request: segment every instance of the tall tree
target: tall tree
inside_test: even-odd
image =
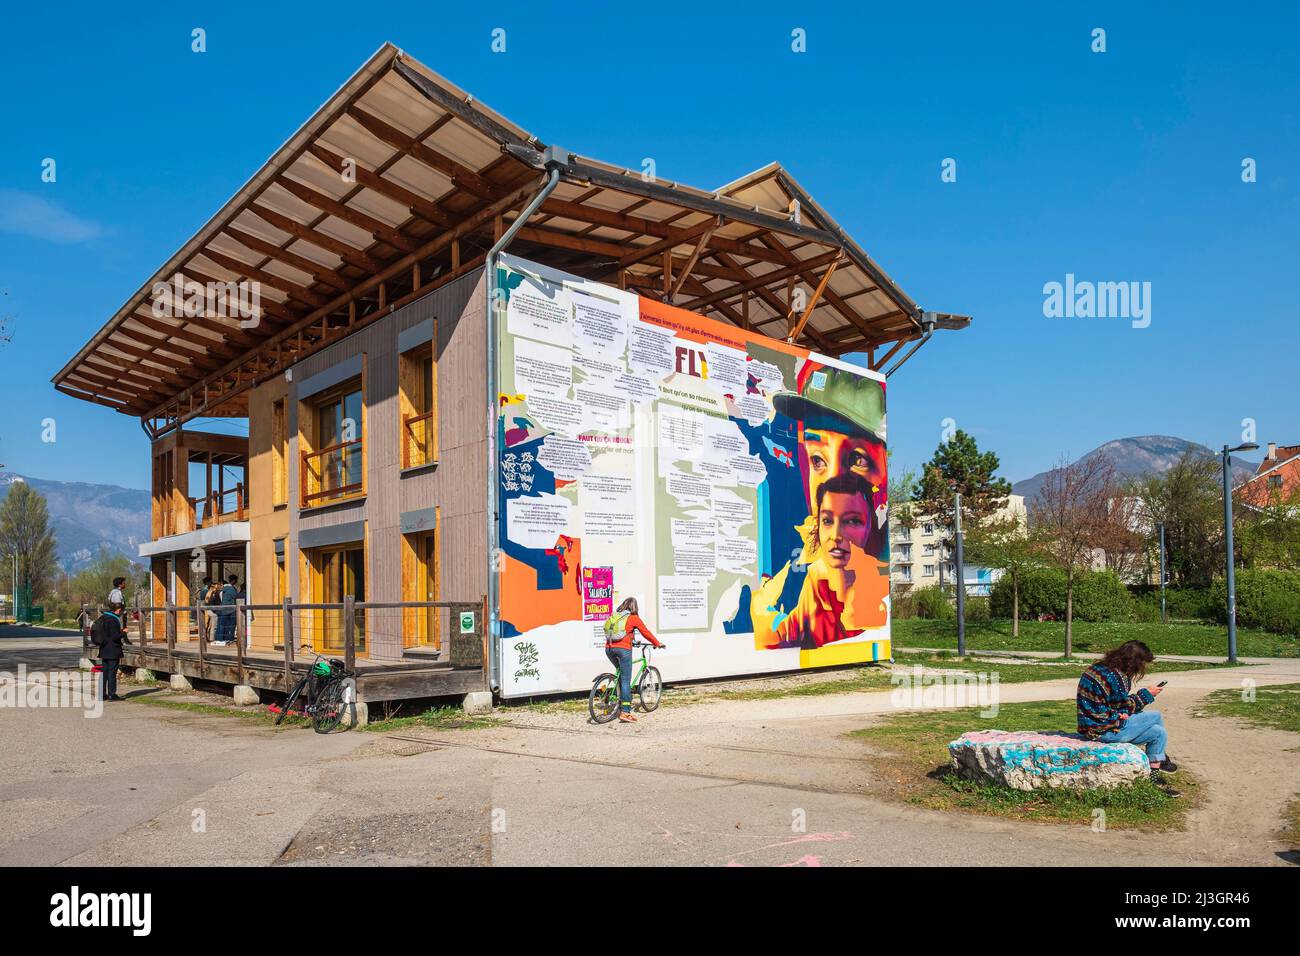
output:
[[[1166,563],[1170,581],[1178,587],[1206,587],[1223,569],[1223,510],[1221,464],[1217,456],[1188,449],[1165,473],[1141,478],[1131,484],[1128,494],[1137,499],[1140,518],[1154,530],[1161,524],[1165,526]]]
[[[1287,494],[1281,489],[1270,489],[1266,495],[1257,495],[1251,503],[1235,502],[1234,537],[1242,563],[1247,567],[1300,571],[1300,488]]]
[[[890,466],[888,474],[888,497],[889,521],[891,525],[910,529],[914,523],[913,497],[918,485],[917,473],[911,469],[897,472]]]
[[[1039,543],[1028,527],[1025,519],[1016,513],[1004,518],[989,518],[975,525],[964,537],[964,551],[972,563],[1004,571],[1011,583],[1012,593],[1013,637],[1019,637],[1019,586],[1028,570],[1042,564],[1038,553]]]
[[[1047,562],[1065,572],[1067,585],[1064,657],[1072,657],[1073,586],[1080,571],[1091,569],[1094,549],[1098,547],[1111,523],[1110,504],[1119,494],[1113,461],[1103,453],[1086,457],[1073,464],[1064,461],[1049,473],[1030,509],[1030,518],[1040,545],[1040,552]]]
[[[13,484],[6,499],[0,506],[0,551],[15,561],[19,589],[28,591],[33,602],[44,595],[56,569],[56,543],[54,534],[49,527],[48,509],[45,499],[25,482],[20,481]]]
[[[981,453],[974,438],[958,428],[950,439],[939,444],[931,460],[924,465],[913,495],[917,511],[934,517],[941,526],[952,529],[954,516],[954,492],[962,493],[962,516],[965,523],[977,523],[995,514],[1003,508],[1011,491],[1010,482],[994,476],[1000,464],[998,456],[990,451]]]

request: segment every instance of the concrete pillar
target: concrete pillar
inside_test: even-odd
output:
[[[233,689],[233,699],[236,706],[253,706],[260,703],[260,698],[257,690],[250,685],[243,684],[239,685],[235,685]]]
[[[477,715],[490,714],[493,710],[493,698],[490,691],[477,691],[466,694],[463,699],[463,711],[468,715]]]
[[[175,673],[170,676],[170,688],[175,691],[189,691],[193,690],[193,686],[189,679],[183,674]]]
[[[356,726],[359,728],[369,725],[368,705],[362,701],[356,701],[355,705],[356,711]],[[350,720],[350,713],[345,713],[344,721]]]

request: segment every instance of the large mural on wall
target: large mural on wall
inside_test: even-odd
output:
[[[654,658],[667,681],[791,670],[890,657],[885,382],[877,373],[640,296],[505,255],[499,265],[497,454],[499,611],[502,694],[508,696],[583,689],[610,666],[604,654],[603,623],[632,597],[644,623],[668,647]]]

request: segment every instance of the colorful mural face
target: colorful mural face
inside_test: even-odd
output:
[[[661,303],[504,255],[499,269],[497,490],[499,506],[500,642],[502,692],[506,696],[584,689],[610,666],[604,652],[606,625],[630,597],[640,610],[634,618],[669,646],[654,659],[668,681],[786,670],[889,658],[889,620],[885,384],[875,373]]]

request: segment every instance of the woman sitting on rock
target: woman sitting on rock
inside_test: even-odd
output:
[[[1163,689],[1158,686],[1133,690],[1134,685],[1144,677],[1148,666],[1155,658],[1145,642],[1129,641],[1111,650],[1081,674],[1076,697],[1078,732],[1090,739],[1108,743],[1122,742],[1145,746],[1153,781],[1167,787],[1162,774],[1175,772],[1177,767],[1166,752],[1167,731],[1159,711],[1145,709]]]

